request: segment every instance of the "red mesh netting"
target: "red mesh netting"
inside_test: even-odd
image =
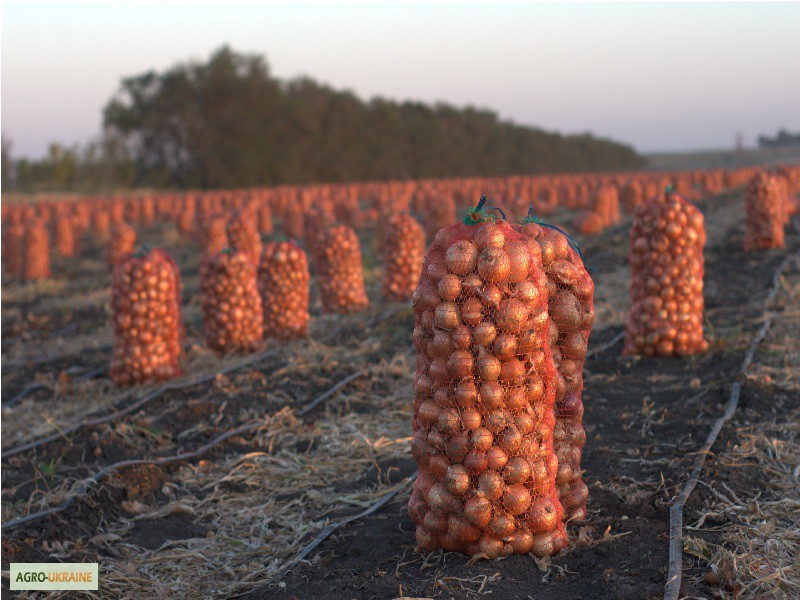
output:
[[[551,228],[531,222],[521,226],[521,233],[537,241],[541,251],[542,263],[548,277],[548,310],[550,318],[550,342],[556,373],[554,448],[559,462],[556,480],[560,500],[564,508],[565,520],[575,521],[585,518],[588,488],[582,480],[580,463],[586,436],[583,426],[583,406],[581,396],[583,388],[582,371],[586,356],[589,336],[595,317],[593,300],[594,284],[579,255],[569,244],[564,234]]]
[[[180,299],[180,274],[172,258],[160,249],[153,249],[146,253],[142,252],[127,257],[114,268],[111,294],[113,346],[109,375],[115,385],[123,387],[173,378],[181,374],[180,361],[183,351],[183,330]]]
[[[456,208],[454,200],[450,195],[435,193],[430,193],[425,196],[423,207],[424,220],[423,218],[425,228],[429,236],[434,236],[441,229],[450,226],[456,219]]]
[[[786,222],[787,212],[784,205],[788,194],[778,177],[774,174],[762,171],[755,175],[746,187],[745,194],[746,230],[744,247],[746,251],[751,251],[785,247],[784,224]]]
[[[248,256],[253,264],[258,265],[262,250],[262,242],[252,210],[246,207],[243,207],[235,212],[227,224],[227,234],[229,246],[235,250],[245,252]]]
[[[352,313],[366,308],[369,304],[364,282],[361,250],[358,238],[354,230],[348,226],[340,225],[327,230],[321,237],[318,255],[319,283],[323,313]]]
[[[22,240],[22,280],[31,281],[50,277],[51,273],[50,266],[50,258],[49,235],[45,224],[37,219],[27,222]]]
[[[208,256],[201,264],[200,273],[200,297],[204,320],[204,330],[207,346],[221,354],[231,352],[253,352],[262,344],[263,330],[263,315],[261,299],[257,284],[256,267],[245,252],[224,250],[212,256]]]
[[[107,245],[111,235],[111,225],[109,215],[107,211],[101,208],[97,208],[92,212],[91,225],[92,236],[95,242],[100,245]]]
[[[274,230],[272,216],[272,211],[270,206],[267,201],[262,201],[257,208],[258,228],[261,235],[268,235],[272,234]]]
[[[204,256],[211,256],[215,255],[228,247],[227,224],[227,218],[222,214],[217,213],[207,216],[201,223],[199,230],[199,245]]]
[[[411,298],[418,284],[425,250],[425,232],[421,224],[412,217],[406,214],[398,214],[388,221],[384,245],[383,286],[383,294],[385,298],[396,301],[407,300]]]
[[[582,234],[587,235],[598,233],[604,229],[618,222],[620,217],[619,212],[619,193],[616,185],[611,184],[607,184],[599,187],[595,195],[594,204],[591,211],[587,211],[579,215],[575,221],[575,226]]]
[[[417,525],[416,538],[419,549],[429,552],[440,548],[493,558],[514,553],[554,554],[566,544],[566,533],[562,521],[563,511],[554,486],[559,463],[553,448],[555,369],[550,348],[546,300],[547,276],[542,268],[539,247],[504,222],[483,222],[485,214],[472,212],[474,225],[456,223],[441,230],[425,257],[420,284],[414,296],[415,323],[414,340],[418,358],[414,386],[412,451],[420,469],[409,504],[408,512]]]
[[[283,230],[286,236],[294,239],[303,240],[305,235],[305,229],[304,225],[305,219],[304,210],[302,206],[299,202],[291,202],[287,207],[283,219]]]
[[[306,252],[293,242],[284,242],[269,242],[265,244],[258,274],[259,280],[259,289],[262,299],[264,318],[264,336],[280,339],[290,339],[308,336],[309,312],[309,285],[310,277]]]
[[[619,199],[622,209],[625,213],[632,214],[635,210],[637,206],[643,202],[645,198],[643,185],[638,179],[632,178],[622,189]]]
[[[59,255],[63,257],[71,257],[75,255],[76,250],[76,246],[72,220],[69,216],[63,215],[56,219],[54,227],[54,246]]]
[[[639,206],[635,213],[630,235],[629,261],[631,273],[630,289],[632,304],[626,323],[624,355],[641,354],[648,356],[683,356],[705,352],[708,345],[703,336],[703,284],[704,264],[703,249],[706,239],[703,215],[696,207],[676,193],[668,191]]]
[[[23,253],[23,248],[25,232],[25,227],[20,223],[12,223],[4,229],[2,237],[2,258],[4,270],[7,276],[17,278],[22,277]]]
[[[125,223],[120,223],[112,229],[110,238],[107,247],[107,254],[106,258],[107,264],[113,267],[133,253],[136,244],[137,234],[135,229],[131,226]]]

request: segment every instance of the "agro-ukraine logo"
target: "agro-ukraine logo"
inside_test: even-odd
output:
[[[73,590],[98,590],[98,563],[9,563],[9,586],[11,590],[37,590],[50,591]]]

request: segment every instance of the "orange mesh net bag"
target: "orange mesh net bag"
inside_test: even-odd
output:
[[[177,266],[170,256],[160,249],[144,249],[125,258],[113,269],[111,294],[113,347],[109,373],[112,383],[120,387],[155,382],[172,378],[181,375],[180,361],[183,353],[184,330],[181,317],[180,288],[180,276]]]
[[[504,222],[496,222],[483,210],[485,199],[461,221],[440,230],[425,257],[421,279],[413,300],[415,316],[414,342],[417,352],[412,424],[412,453],[420,469],[407,510],[416,524],[416,545],[426,553],[441,548],[489,558],[532,552],[538,556],[550,555],[562,549],[567,540],[555,483],[559,463],[553,447],[556,374],[549,342],[549,320],[547,312],[547,280],[538,246]]]
[[[643,202],[645,198],[645,191],[641,182],[638,178],[634,177],[633,176],[623,188],[620,194],[619,201],[624,212],[631,215],[635,210],[637,206]]]
[[[201,250],[204,256],[213,256],[217,254],[228,247],[227,224],[227,218],[222,214],[214,214],[208,216],[202,221],[199,229]]]
[[[299,201],[293,201],[286,208],[283,219],[283,231],[287,237],[300,240],[304,239],[305,231],[304,225],[305,221],[304,210]]]
[[[624,355],[669,356],[685,356],[705,352],[709,346],[703,336],[703,313],[704,309],[703,288],[704,262],[703,249],[706,239],[703,215],[697,208],[668,187],[666,191],[638,207],[631,227],[629,252],[631,308],[627,316]]]
[[[111,233],[111,226],[109,214],[106,210],[98,207],[93,211],[91,219],[91,226],[92,236],[95,242],[100,245],[106,245],[110,239]]]
[[[258,265],[262,250],[262,240],[252,211],[247,208],[243,208],[236,211],[227,224],[227,234],[229,246],[235,250],[245,252],[249,257],[253,264]]]
[[[424,222],[425,228],[429,236],[434,237],[440,229],[450,226],[456,219],[456,206],[452,195],[430,192],[425,196],[424,213]]]
[[[107,252],[106,261],[109,266],[114,266],[129,256],[134,250],[136,244],[137,234],[135,229],[131,226],[125,223],[120,223],[112,229],[110,238],[107,247]]]
[[[418,284],[425,250],[425,231],[421,224],[408,214],[399,214],[390,219],[387,224],[384,246],[383,296],[389,300],[398,301],[403,301],[411,298]]]
[[[61,215],[56,219],[54,229],[54,246],[59,255],[63,257],[73,257],[76,252],[76,244],[72,219],[66,215]]]
[[[263,315],[261,298],[258,290],[256,268],[246,253],[227,249],[208,257],[201,263],[200,276],[200,297],[204,321],[204,331],[208,347],[221,354],[232,352],[253,352],[261,346],[263,335]]]
[[[27,222],[22,240],[22,280],[27,281],[32,281],[47,278],[51,276],[49,237],[47,228],[41,220],[34,219]]]
[[[584,235],[590,235],[598,233],[604,229],[618,222],[620,217],[619,210],[619,194],[617,186],[612,184],[606,184],[599,187],[596,192],[593,206],[591,211],[585,211],[576,218],[575,223],[576,228]]]
[[[581,459],[586,436],[583,424],[584,408],[582,402],[583,380],[582,371],[586,356],[589,336],[595,319],[593,298],[594,284],[577,245],[566,233],[530,214],[519,229],[523,235],[536,241],[541,251],[542,265],[547,275],[548,287],[549,337],[556,373],[554,447],[559,463],[556,481],[560,501],[564,509],[565,522],[585,519],[588,489],[581,477]]]
[[[22,273],[25,227],[20,223],[11,223],[4,229],[2,237],[2,257],[4,272],[7,276],[14,278],[20,278]]]
[[[265,337],[280,339],[294,339],[308,336],[309,314],[309,286],[310,278],[307,255],[296,243],[289,241],[269,242],[265,244],[258,273],[259,290],[262,300],[264,318],[263,323]]]
[[[346,225],[340,225],[327,230],[320,238],[318,253],[318,276],[323,312],[343,314],[357,312],[368,307],[369,301],[365,290],[361,250],[358,238],[354,230]]]
[[[258,206],[257,210],[258,224],[258,228],[261,235],[268,235],[272,234],[274,230],[271,207],[265,198]]]
[[[787,212],[784,205],[787,195],[781,184],[778,177],[774,174],[762,171],[756,174],[750,181],[746,187],[745,194],[746,229],[744,247],[746,251],[753,251],[785,247],[784,228]]]

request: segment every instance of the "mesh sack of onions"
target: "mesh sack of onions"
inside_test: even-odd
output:
[[[620,217],[619,210],[619,194],[617,186],[612,184],[605,184],[600,187],[596,193],[593,211],[601,217],[604,227],[612,225],[618,222]]]
[[[365,289],[360,244],[354,229],[344,225],[340,225],[329,229],[322,236],[317,256],[319,276],[319,283],[323,312],[344,314],[356,312],[366,308],[370,304]]]
[[[22,278],[25,282],[47,278],[51,276],[50,263],[50,257],[49,236],[47,228],[42,221],[36,219],[28,222],[22,240]]]
[[[425,250],[425,231],[421,224],[408,214],[399,214],[389,221],[385,244],[383,282],[383,296],[389,300],[398,301],[403,301],[411,298],[418,284]]]
[[[214,255],[207,256],[200,265],[200,297],[203,314],[205,336],[208,347],[221,354],[232,352],[253,352],[261,346],[263,334],[263,311],[257,283],[256,267],[245,252],[226,249]]]
[[[553,448],[554,408],[556,374],[549,342],[549,318],[547,312],[547,276],[542,267],[539,247],[505,222],[494,222],[481,208],[482,202],[460,222],[440,230],[425,257],[421,279],[413,300],[415,316],[414,341],[417,352],[412,424],[412,453],[420,469],[407,510],[416,524],[416,545],[423,551],[442,549],[491,558],[530,551],[540,557],[558,552],[567,542],[556,487],[558,460]]]
[[[258,265],[262,250],[262,240],[252,211],[246,208],[243,208],[236,211],[227,224],[227,234],[229,246],[235,250],[245,252],[248,256],[254,265]]]
[[[786,220],[785,199],[788,195],[775,174],[762,171],[755,175],[747,185],[745,193],[746,230],[744,246],[746,251],[753,251],[774,248],[781,248],[785,247],[784,232],[784,224]]]
[[[105,209],[98,208],[92,213],[91,222],[91,228],[92,236],[95,242],[100,245],[106,245],[109,241],[111,233],[111,226],[109,214]]]
[[[110,201],[108,209],[109,209],[109,214],[112,225],[117,225],[125,222],[124,214],[125,210],[124,204],[120,199],[115,199]]]
[[[213,256],[217,254],[228,247],[227,224],[228,220],[223,214],[214,214],[208,216],[202,222],[200,229],[200,245],[204,256]]]
[[[160,249],[143,250],[128,256],[115,266],[112,277],[112,290],[111,295],[113,348],[109,373],[112,383],[121,387],[170,379],[181,374],[180,362],[183,350],[183,327],[181,317],[180,290],[180,275],[176,265],[170,256]]]
[[[335,221],[335,218],[333,206],[328,202],[320,201],[309,209],[305,214],[304,225],[305,242],[312,260],[317,260],[317,255],[320,250],[323,237],[330,224]]]
[[[75,255],[76,248],[74,231],[72,219],[66,215],[61,215],[56,219],[54,227],[54,246],[59,255],[63,257],[71,257]]]
[[[272,234],[274,230],[271,207],[267,201],[262,201],[259,205],[257,209],[258,229],[261,235],[268,235]]]
[[[283,219],[283,231],[287,237],[300,240],[304,239],[305,231],[304,225],[305,221],[304,210],[298,201],[290,202],[286,208]]]
[[[581,398],[583,387],[582,371],[586,356],[589,336],[595,319],[593,299],[594,283],[584,264],[582,257],[565,234],[545,224],[535,217],[529,216],[520,228],[524,235],[536,241],[541,250],[542,264],[547,276],[550,345],[556,370],[554,447],[559,463],[556,481],[560,501],[564,509],[564,520],[573,521],[585,519],[588,488],[582,480],[580,463],[586,436],[583,425],[584,409]]]
[[[456,208],[454,200],[451,195],[435,193],[429,193],[426,198],[423,211],[425,228],[429,236],[435,236],[439,230],[449,226],[456,220]]]
[[[117,225],[112,229],[110,238],[107,247],[107,252],[106,261],[108,265],[113,267],[133,253],[136,244],[137,234],[135,229],[131,226],[124,222]]]
[[[309,312],[309,285],[310,279],[307,255],[296,243],[289,241],[269,242],[265,244],[258,272],[258,284],[263,306],[263,322],[264,336],[279,339],[293,339],[308,336]]]
[[[17,278],[21,277],[22,273],[23,257],[23,248],[25,232],[25,227],[20,223],[12,223],[5,228],[2,237],[2,258],[4,270],[7,276]]]
[[[623,187],[618,199],[624,212],[628,214],[632,214],[635,211],[636,207],[644,201],[644,189],[642,183],[637,179],[633,178]]]
[[[627,317],[624,355],[669,356],[685,356],[705,352],[709,346],[703,336],[703,313],[704,309],[703,288],[704,262],[703,249],[706,239],[703,215],[695,206],[668,188],[665,192],[639,206],[635,213],[630,235],[629,261],[631,278],[630,289],[632,305]]]
[[[148,194],[141,199],[141,204],[140,219],[143,226],[151,226],[155,221],[155,203],[153,197]]]

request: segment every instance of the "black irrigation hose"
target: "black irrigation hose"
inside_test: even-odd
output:
[[[255,423],[244,425],[220,435],[196,450],[191,452],[184,452],[174,456],[151,459],[133,459],[121,461],[108,465],[90,477],[83,480],[77,490],[72,492],[65,501],[54,507],[30,514],[2,524],[2,530],[5,531],[42,518],[63,512],[71,506],[77,498],[87,492],[107,475],[113,471],[123,468],[140,465],[161,465],[198,458],[216,446],[232,437],[246,433],[268,425],[272,418],[268,417]],[[303,416],[327,400],[343,387],[355,379],[367,373],[362,369],[350,375],[337,383],[306,405],[297,415]]]
[[[682,550],[683,508],[685,504],[700,478],[706,459],[724,424],[732,418],[737,408],[741,390],[741,382],[735,381],[732,387],[731,394],[725,408],[725,413],[716,420],[703,445],[698,451],[690,477],[675,501],[670,507],[670,519],[669,568],[663,600],[678,600],[682,581]],[[766,335],[772,323],[774,315],[770,314],[750,343],[740,369],[740,375],[744,375],[751,364],[758,346]],[[774,274],[772,280],[772,288],[763,305],[769,306],[778,293],[781,275],[791,261],[800,258],[800,252],[784,259]]]

